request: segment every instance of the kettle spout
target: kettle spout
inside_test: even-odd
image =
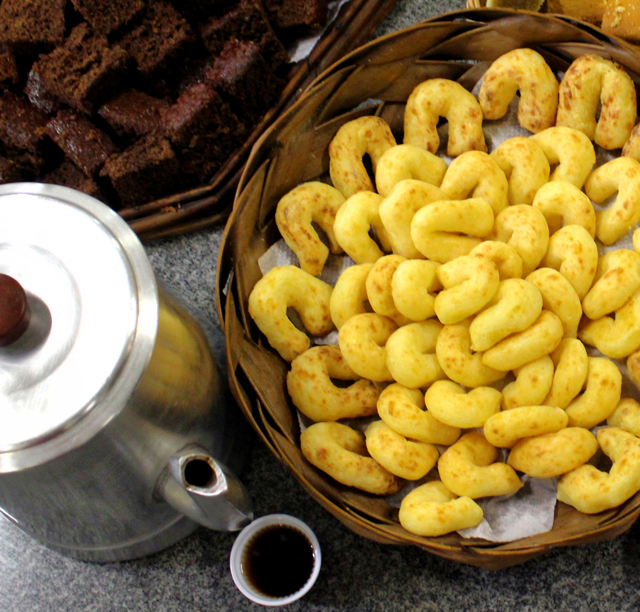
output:
[[[190,446],[171,457],[156,485],[155,493],[178,511],[199,524],[217,531],[239,531],[253,520],[253,506],[249,493],[237,477],[222,463],[212,458],[203,448]]]

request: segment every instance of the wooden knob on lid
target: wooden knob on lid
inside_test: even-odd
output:
[[[19,339],[26,330],[29,324],[30,312],[25,291],[17,281],[8,275],[0,274],[0,347],[9,345]]]

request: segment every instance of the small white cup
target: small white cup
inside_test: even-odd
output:
[[[230,560],[230,568],[232,577],[237,587],[247,598],[256,603],[265,606],[284,606],[301,598],[312,588],[319,574],[321,566],[321,551],[319,542],[313,531],[304,523],[298,519],[284,514],[274,514],[265,516],[255,520],[242,530],[235,541],[231,551]],[[297,591],[284,597],[272,597],[259,592],[248,580],[243,565],[243,560],[245,551],[255,535],[271,525],[288,525],[296,528],[307,537],[312,547],[314,561],[311,574],[305,584]]]

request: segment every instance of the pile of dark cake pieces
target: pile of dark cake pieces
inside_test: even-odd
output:
[[[328,0],[6,0],[0,0],[0,184],[33,180],[72,187],[98,198],[116,209],[141,204],[206,183],[245,140],[251,130],[282,93],[289,64],[285,44],[326,24]]]

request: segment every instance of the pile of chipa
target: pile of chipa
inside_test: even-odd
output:
[[[342,125],[329,146],[331,186],[317,181],[299,185],[279,201],[275,220],[282,236],[301,264],[270,269],[255,285],[249,299],[249,313],[270,344],[291,365],[286,384],[294,406],[313,422],[300,436],[303,457],[337,481],[376,495],[394,494],[405,482],[431,477],[403,498],[398,521],[411,533],[433,537],[479,524],[484,515],[476,499],[512,494],[523,486],[522,477],[559,478],[557,499],[585,513],[597,513],[620,505],[640,490],[640,403],[622,395],[622,373],[614,360],[626,359],[631,379],[640,383],[640,234],[630,249],[611,247],[628,235],[640,218],[640,127],[635,127],[637,107],[634,83],[621,67],[591,54],[575,59],[560,83],[543,58],[532,49],[517,49],[498,58],[485,73],[477,98],[454,80],[432,79],[417,85],[406,103],[403,144],[398,144],[388,124],[377,116],[364,116]],[[519,90],[518,123],[532,135],[509,139],[487,153],[482,122],[502,118]],[[344,253],[354,261],[332,286],[318,278],[330,253]],[[454,159],[449,165],[440,157],[439,118],[448,120],[447,155]],[[597,167],[594,143],[606,150],[622,149],[622,154]],[[338,346],[312,346],[310,337],[323,336],[337,328]],[[600,449],[614,463],[607,473],[589,463]],[[342,422],[362,417],[369,423],[364,434]],[[297,310],[306,334],[288,319],[288,308]],[[374,177],[365,169],[364,157],[370,157]],[[500,448],[507,450],[507,462],[498,461]]]

